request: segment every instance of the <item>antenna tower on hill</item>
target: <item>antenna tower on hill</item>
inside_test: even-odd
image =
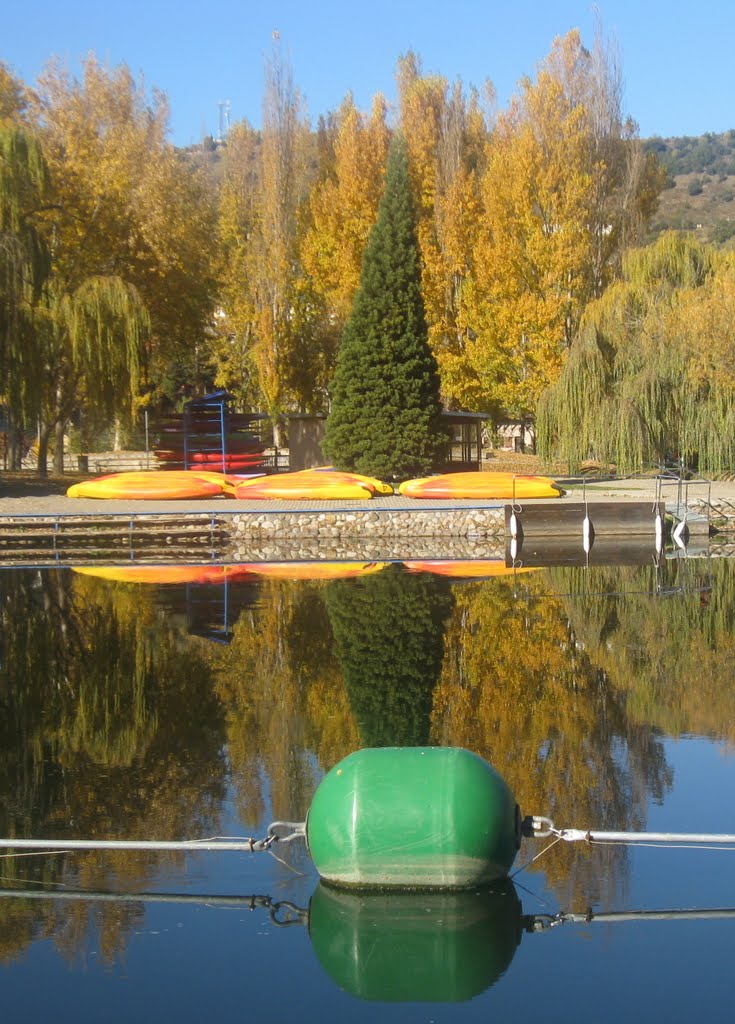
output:
[[[230,125],[230,100],[219,101],[218,106],[219,111],[217,143],[223,143],[226,139]]]

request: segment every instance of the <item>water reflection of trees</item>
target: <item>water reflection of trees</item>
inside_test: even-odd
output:
[[[502,580],[465,586],[456,593],[457,608],[445,641],[447,652],[434,703],[432,737],[435,742],[465,746],[487,758],[508,781],[525,813],[550,814],[560,825],[642,828],[648,795],[660,796],[671,781],[660,743],[647,727],[629,721],[623,696],[611,684],[605,672],[581,649],[562,600],[549,596],[549,580],[542,574],[525,578],[521,600],[510,582]],[[586,851],[564,846],[540,863],[566,904],[574,898],[592,902],[611,895],[609,887],[624,883],[624,854],[621,850],[596,851],[593,863]]]
[[[220,705],[213,695],[208,667],[193,645],[186,649],[140,589],[52,571],[0,574],[0,702],[0,832],[7,836],[179,838],[213,830],[224,791],[223,722]],[[140,887],[162,863],[143,854],[91,854],[4,859],[2,873],[5,880],[52,883],[63,877],[66,884],[102,889],[114,878],[120,887]],[[51,905],[3,902],[0,912],[0,956],[9,957],[36,934],[53,934],[56,943],[71,954],[91,926],[88,908],[80,904],[58,913]],[[107,905],[95,918],[102,952],[113,956],[138,911]]]
[[[242,613],[226,648],[186,636],[167,620],[146,589],[53,572],[0,574],[0,826],[3,834],[180,837],[212,830],[224,791],[225,754],[243,822],[255,828],[262,818],[303,818],[321,772],[362,744],[431,742],[467,746],[489,759],[505,775],[525,812],[549,813],[562,825],[643,828],[648,800],[662,798],[671,780],[659,735],[695,732],[735,740],[734,652],[735,582],[730,562],[711,562],[714,590],[655,600],[656,569],[556,569],[523,577],[521,586],[502,579],[460,584],[390,568],[364,579],[324,582],[263,581],[257,604]],[[624,852],[559,846],[540,863],[565,906],[620,900],[626,865]],[[155,868],[145,855],[87,856],[4,861],[3,876],[101,888],[110,883],[133,889],[145,884]],[[91,918],[84,904],[60,909],[17,901],[0,907],[0,959],[10,959],[37,937],[49,936],[68,953],[84,944]],[[102,949],[112,958],[140,913],[135,907],[108,906],[95,914]],[[691,567],[669,567],[667,573],[695,572]]]
[[[419,746],[428,743],[433,692],[442,662],[445,621],[453,605],[448,582],[421,574],[403,574],[399,566],[388,566],[378,575],[349,582],[334,582],[328,586],[325,597],[334,636],[334,649],[343,672],[345,685],[358,726],[363,746]]]
[[[331,628],[322,596],[324,587],[322,583],[267,580],[262,583],[258,605],[242,614],[235,627],[233,641],[225,648],[210,647],[209,655],[217,683],[217,692],[225,708],[229,757],[240,814],[245,823],[259,822],[263,816],[269,796],[272,818],[303,819],[320,773],[319,765],[328,766],[359,746],[357,731],[333,651]]]
[[[235,645],[216,653],[218,691],[227,709],[229,746],[244,819],[250,822],[263,813],[266,776],[270,780],[274,816],[302,816],[319,773],[362,744],[426,742],[426,713],[431,706],[430,742],[464,745],[488,758],[506,776],[525,812],[550,813],[560,824],[645,828],[647,801],[661,799],[672,781],[660,735],[694,731],[721,735],[733,723],[731,675],[733,596],[730,568],[717,565],[712,595],[684,594],[669,600],[652,598],[657,582],[654,569],[560,569],[523,577],[522,587],[504,579],[450,586],[427,576],[408,576],[393,568],[355,582],[265,585],[259,605],[239,620]],[[564,903],[620,899],[625,880],[624,851],[563,847],[541,863]],[[694,685],[707,665],[705,687]],[[443,649],[439,683],[433,687]]]
[[[692,733],[735,742],[735,566],[729,559],[672,563],[661,567],[597,569],[587,577],[582,569],[550,570],[553,587],[565,595],[564,603],[580,645],[609,678],[613,686],[626,696],[626,712],[632,720],[659,729],[671,736]],[[675,596],[661,597],[662,589],[676,592]],[[624,597],[613,596],[623,591]]]

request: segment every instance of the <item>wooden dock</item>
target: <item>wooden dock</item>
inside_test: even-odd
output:
[[[595,501],[585,503],[521,502],[505,505],[505,524],[506,536],[527,539],[541,536],[549,538],[564,537],[578,537],[581,545],[587,519],[589,535],[592,540],[597,537],[655,537],[658,531],[662,530],[666,512],[664,502],[654,501]]]

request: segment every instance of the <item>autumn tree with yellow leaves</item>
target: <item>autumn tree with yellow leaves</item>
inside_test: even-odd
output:
[[[171,360],[202,341],[213,303],[213,223],[211,206],[201,183],[176,156],[166,137],[168,111],[164,98],[156,93],[151,102],[125,66],[107,71],[91,56],[84,64],[80,81],[52,63],[40,78],[32,112],[49,170],[52,197],[44,213],[44,228],[52,243],[53,271],[44,310],[46,341],[46,397],[41,413],[43,432],[56,431],[55,469],[61,472],[63,432],[70,416],[82,403],[91,415],[96,409],[108,420],[133,412],[142,379],[162,379]],[[79,329],[81,315],[96,324]]]
[[[507,112],[500,114],[487,146],[487,160],[481,183],[481,230],[474,256],[474,272],[467,294],[466,314],[472,333],[464,351],[445,368],[445,384],[460,402],[474,408],[498,406],[519,419],[532,415],[542,391],[557,378],[586,304],[601,292],[617,274],[623,248],[635,239],[651,212],[663,182],[657,167],[643,159],[633,123],[625,120],[621,112],[619,78],[614,61],[599,39],[593,52],[586,50],[576,30],[556,41],[548,58],[542,63],[535,80],[524,79]]]
[[[3,384],[16,422],[39,434],[39,469],[45,473],[48,442],[54,437],[54,466],[63,472],[63,440],[69,418],[83,407],[88,422],[121,420],[135,413],[142,383],[162,382],[171,361],[203,341],[213,304],[214,265],[212,205],[203,187],[166,140],[167,107],[161,95],[150,100],[125,66],[107,70],[91,57],[84,62],[80,81],[53,63],[43,73],[34,92],[26,94],[4,69],[0,81],[4,144],[0,189],[6,213],[15,210],[14,223],[6,222],[4,253],[13,252],[13,266],[23,269],[23,289],[15,287],[13,345],[3,358]],[[47,260],[43,274],[38,273],[41,252]]]
[[[220,206],[220,231],[225,255],[222,298],[224,315],[215,349],[218,383],[255,400],[271,416],[276,444],[281,443],[284,418],[289,409],[311,410],[323,404],[331,362],[323,353],[334,347],[334,338],[325,319],[323,290],[302,271],[301,250],[307,216],[306,206],[313,174],[310,158],[313,154],[313,143],[289,62],[283,57],[278,40],[266,64],[262,130],[258,134],[244,124],[235,128],[225,161],[225,177]]]
[[[468,329],[464,290],[471,277],[480,223],[479,177],[484,162],[488,128],[477,94],[473,89],[467,96],[459,79],[452,86],[441,75],[423,75],[418,57],[411,52],[399,60],[397,69],[400,124],[408,150],[410,171],[417,214],[417,231],[422,260],[422,290],[429,331],[429,341],[440,368],[443,397],[451,403],[456,397],[445,381],[445,365],[463,351]]]
[[[387,107],[382,95],[375,96],[370,116],[362,115],[355,106],[352,96],[348,94],[338,112],[333,150],[333,159],[323,180],[316,183],[310,194],[308,214],[311,222],[303,244],[302,255],[305,270],[324,299],[330,313],[339,327],[343,326],[350,312],[359,281],[362,258],[369,233],[375,222],[382,189],[390,137],[386,121]]]
[[[31,94],[3,68],[0,77],[0,119],[31,135],[47,169],[48,191],[36,196],[32,224],[52,257],[50,276],[34,300],[35,368],[22,414],[29,423],[41,420],[41,455],[54,435],[57,469],[67,418],[83,403],[88,419],[120,420],[140,407],[142,390],[153,405],[185,382],[195,391],[212,382],[233,392],[241,405],[264,408],[274,422],[277,442],[288,411],[327,411],[339,337],[352,312],[367,239],[375,222],[393,128],[384,98],[376,95],[369,113],[358,111],[351,95],[312,132],[290,66],[277,42],[266,64],[262,125],[236,124],[221,151],[222,179],[205,179],[167,143],[167,104],[159,94],[148,95],[125,67],[106,69],[90,57],[78,81],[53,64]],[[663,174],[642,151],[634,122],[623,115],[619,58],[600,33],[589,51],[576,30],[557,40],[533,78],[525,78],[507,110],[491,116],[477,91],[423,70],[415,53],[399,59],[396,127],[406,143],[421,265],[421,293],[431,351],[438,364],[443,404],[488,412],[491,417],[534,417],[541,394],[558,379],[586,309],[620,277],[623,253],[638,240],[656,204]],[[98,339],[88,326],[99,309]]]

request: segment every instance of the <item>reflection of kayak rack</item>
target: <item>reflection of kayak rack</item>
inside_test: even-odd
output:
[[[238,581],[236,585],[226,579],[217,583],[191,583],[162,585],[157,588],[156,603],[165,613],[185,615],[188,634],[223,644],[230,643],[234,635],[234,627],[242,611],[252,606],[257,599],[258,584]]]

